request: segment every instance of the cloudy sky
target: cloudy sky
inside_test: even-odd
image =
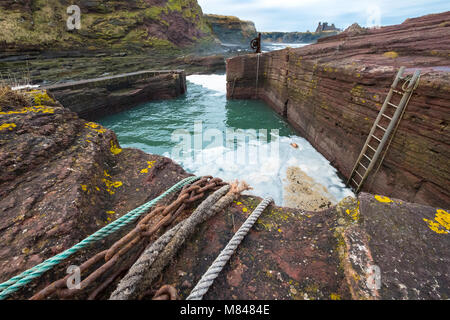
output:
[[[319,21],[325,21],[336,24],[338,28],[345,28],[355,22],[362,26],[387,25],[398,24],[411,17],[416,17],[431,13],[436,13],[450,10],[450,0],[445,0],[198,0],[204,12],[226,15],[233,15],[245,20],[250,20],[255,22],[258,31],[304,31],[309,30],[314,31]]]

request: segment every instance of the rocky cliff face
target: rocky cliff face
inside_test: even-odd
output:
[[[243,45],[248,46],[251,40],[257,36],[257,32],[254,23],[250,21],[243,21],[238,18],[233,16],[205,15],[206,20],[210,25],[212,29],[214,34],[222,43],[227,44],[232,44]]]
[[[76,2],[81,10],[81,29],[69,31],[66,23],[68,18],[67,9],[73,2],[68,0],[32,1],[19,1],[7,0],[0,2],[0,44],[2,49],[6,51],[22,51],[89,50],[120,50],[165,49],[182,48],[203,42],[213,42],[210,31],[204,20],[202,11],[196,0],[142,0],[120,1],[81,0]]]
[[[260,98],[267,102],[282,115],[329,160],[344,176],[348,177],[400,66],[406,66],[408,75],[418,68],[423,72],[420,83],[407,108],[405,115],[384,161],[377,175],[371,174],[362,190],[389,195],[409,201],[433,205],[445,208],[450,207],[450,192],[448,182],[450,178],[450,130],[448,126],[450,110],[450,12],[406,20],[403,24],[374,29],[353,28],[336,36],[320,39],[316,44],[297,49],[290,49],[263,54],[260,60],[258,91],[256,91],[256,55],[249,55],[228,60],[227,66],[228,98]]]
[[[338,34],[340,31],[322,31],[318,32],[265,32],[261,33],[262,37],[262,41],[266,42],[279,43],[309,43],[316,42],[318,39]]]

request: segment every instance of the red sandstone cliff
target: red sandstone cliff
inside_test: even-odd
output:
[[[406,20],[403,24],[375,29],[365,29],[348,31],[335,36],[322,39],[316,44],[297,49],[289,49],[263,54],[260,59],[258,91],[256,91],[256,55],[240,56],[227,61],[228,98],[256,98],[263,99],[282,115],[330,161],[344,176],[348,177],[385,98],[399,66],[405,66],[408,74],[412,74],[416,68],[422,71],[421,81],[407,108],[405,115],[381,168],[377,175],[371,174],[362,189],[369,192],[381,193],[410,201],[438,206],[445,208],[450,207],[450,192],[449,188],[450,174],[450,131],[448,126],[450,119],[450,12]]]

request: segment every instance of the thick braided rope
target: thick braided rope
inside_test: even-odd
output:
[[[168,231],[156,241],[147,249],[145,251],[136,263],[132,267],[127,274],[121,281],[115,291],[110,295],[110,300],[126,300],[134,293],[136,289],[136,284],[141,280],[142,276],[156,259],[160,253],[167,245],[171,241],[173,237],[180,228],[184,222],[181,222],[174,227]]]
[[[141,288],[152,282],[159,274],[167,264],[188,236],[194,231],[196,226],[214,215],[225,207],[232,201],[232,197],[225,197],[230,189],[230,185],[226,185],[212,194],[204,201],[199,206],[190,217],[168,231],[149,247],[144,252],[141,256],[131,268],[127,274],[120,282],[117,288],[110,296],[110,300],[126,300],[137,299],[140,293]]]
[[[267,197],[261,202],[236,233],[216,259],[194,288],[186,300],[201,300],[227,263],[251,228],[265,209],[274,200],[270,197]]]
[[[35,279],[39,277],[44,273],[61,262],[88,245],[102,239],[124,227],[137,219],[151,207],[168,195],[181,189],[186,185],[193,183],[195,181],[200,179],[200,177],[188,177],[173,186],[158,197],[135,209],[96,232],[71,248],[55,256],[16,276],[5,282],[0,284],[0,301],[6,298],[11,294],[15,292]]]

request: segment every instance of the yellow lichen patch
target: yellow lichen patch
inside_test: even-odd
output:
[[[43,106],[43,105],[51,103],[55,103],[55,101],[48,95],[47,91],[43,90],[33,90],[27,93],[30,95],[31,95],[34,100],[35,104],[39,106]]]
[[[444,210],[440,209],[438,209],[435,216],[434,221],[426,219],[423,219],[428,225],[429,228],[435,232],[439,234],[449,234],[450,232],[450,214]]]
[[[1,125],[0,126],[0,131],[8,129],[8,130],[12,131],[14,127],[15,129],[16,125],[17,124],[11,123],[6,123]]]
[[[112,154],[116,155],[121,153],[122,151],[122,149],[117,146],[114,142],[115,141],[111,141],[110,143],[111,147],[110,150]]]
[[[105,178],[101,180],[105,183],[106,189],[107,192],[112,195],[115,194],[115,190],[113,188],[117,189],[118,188],[122,186],[124,184],[120,181],[114,181]],[[104,176],[108,178],[112,178],[111,177],[105,169],[104,171]]]
[[[358,203],[358,207],[357,207],[353,209],[348,209],[346,210],[346,214],[350,216],[354,221],[358,221],[359,219],[360,214],[359,212],[359,208],[358,210],[359,205],[359,203]]]
[[[331,293],[330,298],[332,300],[341,300],[341,299],[340,295],[333,293]]]
[[[116,213],[114,212],[116,211],[106,211],[106,213],[111,215]]]
[[[360,97],[362,96],[364,92],[364,88],[360,85],[356,85],[356,86],[352,88],[350,92],[353,96],[357,96]]]
[[[383,203],[392,203],[393,201],[389,198],[384,196],[376,195],[375,194],[375,199],[380,202]]]
[[[88,128],[92,129],[92,130],[97,132],[98,133],[105,133],[106,131],[107,130],[100,125],[96,123],[92,122],[87,122],[86,124],[85,122],[85,127]]]
[[[122,186],[124,184],[120,181],[112,181],[107,179],[103,179],[101,180],[105,183],[106,189],[107,187],[106,191],[112,195],[115,194],[115,190],[112,188],[116,188],[116,189]]]
[[[245,206],[242,210],[245,214],[248,210]]]
[[[143,173],[147,173],[149,172],[149,168],[150,170],[154,165],[157,162],[155,161],[147,161],[147,166],[148,164],[147,168],[142,169],[140,172]]]
[[[242,202],[237,202],[236,204],[239,206],[240,205],[242,205]]]
[[[398,56],[399,56],[397,52],[393,51],[388,51],[390,52],[386,52],[382,55],[385,57],[393,59],[398,58]]]
[[[25,107],[21,109],[17,110],[8,111],[4,112],[0,112],[0,115],[23,114],[25,114],[30,112],[37,113],[47,113],[52,114],[54,113],[54,109],[50,107],[42,106],[32,106],[30,107]]]
[[[87,185],[81,185],[82,190],[86,192],[87,190]]]

